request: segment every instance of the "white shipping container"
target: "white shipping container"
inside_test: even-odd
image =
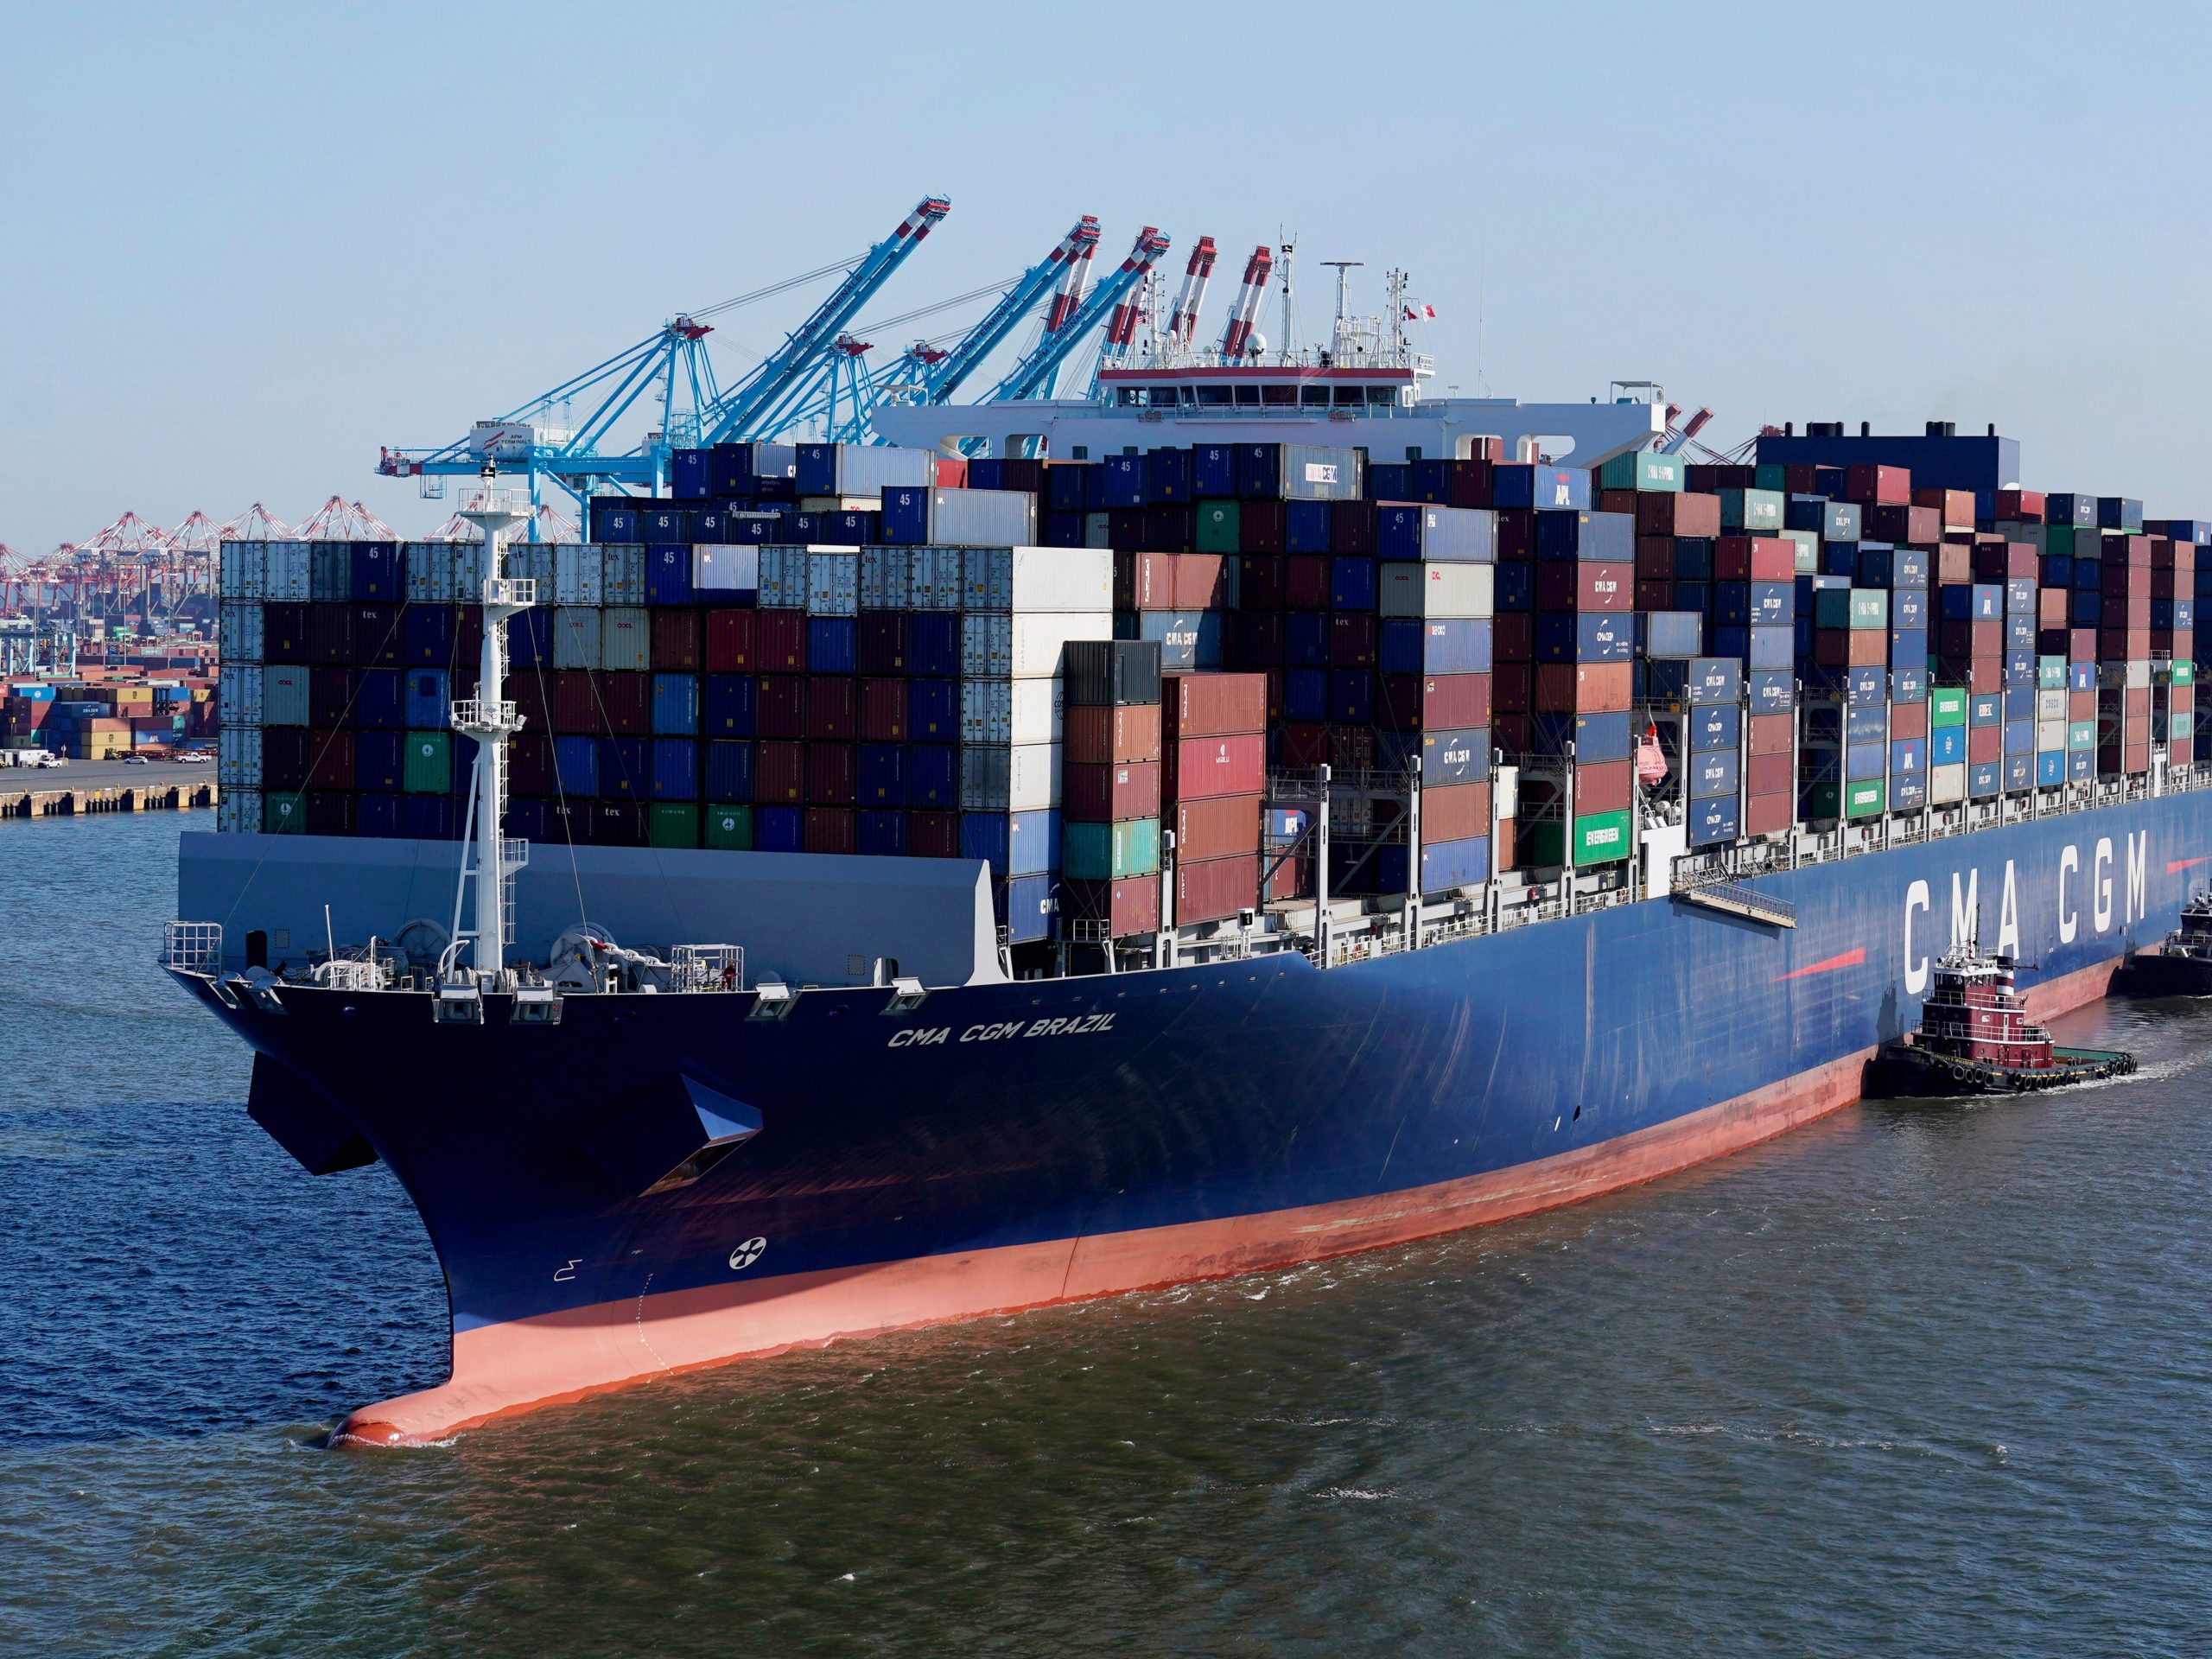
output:
[[[541,603],[547,594],[556,594],[557,583],[553,543],[505,543],[502,572],[508,579],[527,579],[537,584],[537,592]]]
[[[405,598],[411,603],[450,603],[454,600],[453,543],[440,542],[412,542],[404,544],[402,550]]]
[[[962,618],[962,673],[963,677],[1001,679],[1056,676],[1061,671],[1065,645],[1071,640],[1104,640],[1112,639],[1112,613],[1102,611],[1092,613],[1041,613],[1020,614],[969,613]]]
[[[2069,703],[2068,692],[2063,689],[2051,690],[2039,690],[2037,694],[2036,718],[2040,721],[2056,721],[2063,723],[2069,719]]]
[[[268,543],[264,541],[223,541],[219,547],[219,596],[225,600],[261,600],[266,598],[266,574]]]
[[[1489,564],[1455,562],[1384,563],[1379,571],[1379,611],[1384,618],[1416,618],[1428,620],[1479,620],[1492,617],[1494,607],[1494,567]]]
[[[221,787],[219,793],[217,810],[217,829],[219,833],[252,834],[261,832],[264,797],[260,789]]]
[[[2151,664],[2148,658],[2126,660],[2125,671],[2125,688],[2130,690],[2148,688],[2151,683]]]
[[[308,543],[309,599],[320,601],[340,602],[352,600],[352,545],[350,542],[316,541]]]
[[[850,493],[799,497],[796,503],[798,512],[815,514],[851,512],[878,512],[882,505],[880,493]]]
[[[1493,781],[1493,816],[1499,820],[1512,820],[1517,817],[1517,766],[1497,766]]]
[[[218,733],[217,781],[221,789],[260,788],[263,783],[263,734],[260,727],[232,727],[226,723]]]
[[[2036,729],[2036,748],[2040,752],[2051,753],[2065,749],[2069,721],[2062,718],[2055,721],[2038,721]]]
[[[1059,805],[1061,749],[1058,744],[1007,745],[963,745],[961,751],[961,803],[963,811],[1025,811],[1047,809]]]
[[[806,560],[805,608],[810,615],[847,617],[857,615],[859,606],[860,556],[856,549],[849,550],[810,550]]]
[[[312,597],[312,561],[309,544],[302,541],[271,541],[266,544],[265,599],[276,601],[307,601]]]
[[[951,489],[933,489],[930,493],[928,541],[932,545],[972,548],[1032,545],[1039,540],[1036,497],[1027,491]]]
[[[257,728],[264,723],[264,686],[265,671],[261,666],[226,662],[219,668],[216,712],[221,730],[226,732],[233,728]],[[304,668],[285,671],[297,672],[304,677]]]
[[[1956,804],[1964,799],[1967,769],[1964,762],[1931,766],[1928,774],[1928,798],[1930,804]]]
[[[597,607],[563,605],[553,613],[553,666],[557,670],[599,670],[603,664],[602,612]]]
[[[782,544],[764,544],[759,550],[759,604],[762,608],[804,609],[805,595],[805,548]]]
[[[602,619],[601,670],[609,672],[645,672],[651,670],[651,632],[648,613],[643,607],[609,608],[597,613]]]
[[[601,603],[607,606],[642,606],[645,601],[646,555],[643,543],[593,543],[601,549],[602,571]]]
[[[265,727],[305,727],[309,725],[309,671],[306,665],[270,664],[262,668],[259,690],[261,724]],[[219,719],[226,717],[219,709]]]
[[[962,608],[963,583],[963,558],[960,550],[925,546],[910,549],[908,608],[918,611],[957,611]]]
[[[752,545],[733,544],[702,544],[694,547],[693,585],[695,591],[711,594],[758,592],[760,548]]]
[[[219,660],[225,664],[258,664],[264,657],[264,603],[257,600],[226,600],[220,602],[219,613]]]
[[[603,556],[599,544],[576,543],[553,547],[554,582],[553,599],[560,606],[597,607],[603,603]]]
[[[1063,683],[1059,677],[1019,679],[963,681],[960,738],[963,743],[1019,746],[1058,743],[1063,734]]]
[[[1027,546],[971,547],[963,551],[963,609],[970,612],[1089,612],[1112,609],[1113,556],[1107,550]]]
[[[912,549],[904,546],[871,546],[860,550],[860,608],[872,611],[896,611],[908,608]]]
[[[450,562],[454,601],[464,604],[480,605],[484,576],[484,544],[480,542],[458,542],[447,543]]]

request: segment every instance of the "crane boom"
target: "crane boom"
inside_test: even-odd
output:
[[[1086,267],[1101,234],[1096,218],[1084,214],[1046,259],[1025,273],[967,335],[927,372],[925,381],[926,402],[944,404],[980,363],[988,357],[1064,273],[1079,262]]]
[[[1104,315],[1119,304],[1169,249],[1170,238],[1148,225],[1141,231],[1128,257],[1084,302],[1061,317],[1058,327],[1050,327],[1035,348],[993,390],[986,402],[1051,397],[1058,372],[1069,354]]]
[[[702,441],[709,443],[765,435],[775,431],[778,416],[796,397],[856,313],[881,287],[949,210],[949,200],[935,194],[924,199],[886,239],[872,247],[818,308],[743,381],[702,413]]]
[[[1211,236],[1202,236],[1192,251],[1183,283],[1176,297],[1167,328],[1168,334],[1187,346],[1194,337],[1198,315],[1217,257],[1217,246]]]
[[[1237,301],[1226,323],[1218,349],[1223,359],[1232,361],[1241,357],[1252,334],[1260,308],[1264,300],[1273,263],[1273,252],[1266,244],[1257,245],[1248,261]]]

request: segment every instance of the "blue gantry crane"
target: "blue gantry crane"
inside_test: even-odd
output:
[[[988,395],[985,401],[1046,398],[1053,396],[1060,371],[1074,349],[1109,314],[1122,305],[1168,249],[1171,239],[1154,226],[1144,226],[1123,263],[1086,297],[1077,291],[1071,305],[1056,305],[1039,342]],[[1065,286],[1058,299],[1068,297]]]

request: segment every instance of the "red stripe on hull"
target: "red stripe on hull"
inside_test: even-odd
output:
[[[1243,1217],[667,1293],[455,1333],[453,1379],[441,1386],[358,1409],[338,1427],[333,1443],[390,1446],[430,1443],[493,1420],[671,1375],[850,1338],[1274,1268],[1413,1241],[1559,1207],[1679,1172],[1770,1139],[1857,1101],[1869,1049],[1669,1122],[1589,1147],[1476,1177],[1353,1200]],[[2025,991],[2033,1015],[2044,1020],[2102,997],[2119,963],[2115,959]]]

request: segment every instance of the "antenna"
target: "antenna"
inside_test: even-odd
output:
[[[1279,245],[1281,262],[1281,280],[1283,325],[1280,361],[1287,365],[1293,361],[1296,347],[1296,327],[1293,264],[1296,242],[1295,234],[1281,232],[1279,226]]]
[[[1357,260],[1332,260],[1320,262],[1324,266],[1337,270],[1337,305],[1335,317],[1336,322],[1340,326],[1350,321],[1348,273],[1351,269],[1363,268],[1364,262]]]

